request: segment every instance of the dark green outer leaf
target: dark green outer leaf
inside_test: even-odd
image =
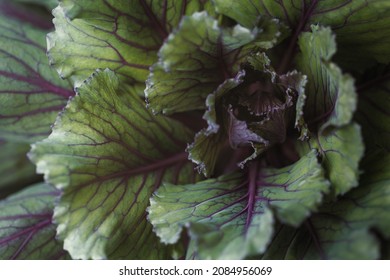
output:
[[[46,55],[45,38],[46,32],[44,31],[11,19],[1,15],[0,22],[0,132],[0,138],[11,141],[26,142],[30,143],[42,139],[48,135],[50,131],[50,127],[54,121],[57,114],[65,105],[68,98],[74,94],[69,83],[60,79],[55,71],[49,67]]]
[[[283,0],[279,1],[269,0],[259,0],[261,1],[247,0],[238,1],[232,0],[214,0],[217,11],[234,19],[245,26],[252,26],[258,16],[268,16],[272,18],[276,17],[289,26],[293,33],[292,38],[292,43],[289,48],[285,53],[289,56],[292,56],[295,42],[301,32],[309,30],[312,24],[318,24],[324,26],[329,26],[336,33],[337,43],[339,50],[337,58],[342,64],[352,70],[366,67],[375,60],[387,64],[390,60],[390,2],[386,0],[372,0],[368,1],[364,0],[328,0],[324,1],[318,0]]]
[[[78,259],[151,259],[170,258],[171,250],[160,244],[146,218],[145,210],[148,205],[150,195],[162,182],[181,183],[189,183],[197,180],[197,175],[184,150],[186,143],[193,137],[193,133],[177,122],[162,116],[155,116],[145,108],[145,104],[131,88],[121,83],[112,71],[106,70],[97,72],[78,89],[78,95],[73,98],[57,121],[51,135],[45,140],[34,145],[31,154],[33,161],[37,164],[38,172],[45,173],[45,178],[59,189],[63,189],[64,193],[55,211],[55,220],[58,225],[58,235],[64,242],[64,248],[69,251],[72,257]]]
[[[359,101],[356,116],[357,121],[361,124],[364,138],[366,144],[369,152],[378,148],[383,148],[386,152],[390,152],[390,110],[389,112],[390,104],[390,81],[374,81],[375,82],[371,87],[363,88],[359,91]],[[390,79],[389,73],[387,76],[383,76],[384,79]]]
[[[59,3],[55,0],[18,0],[12,1],[0,0],[0,13],[5,17],[20,21],[26,26],[31,25],[37,28],[44,30],[48,32],[53,29],[52,18],[49,9],[51,9]],[[52,5],[52,8],[47,8],[41,6]],[[36,4],[30,4],[27,2],[36,2]]]
[[[49,10],[51,11],[53,9],[57,6],[59,1],[57,0],[16,0],[13,2],[17,2],[29,4],[33,4],[45,7]]]
[[[290,26],[293,26],[299,19],[300,10],[302,5],[302,1],[292,0],[284,0],[280,1],[264,0],[257,1],[251,0],[242,0],[238,1],[230,0],[213,0],[217,12],[232,18],[242,25],[251,28],[255,26],[259,18],[266,16],[273,18],[280,18]]]
[[[52,259],[64,259],[69,258],[68,254],[64,251],[62,242],[58,241],[55,236],[56,234],[55,225],[52,224],[52,218],[54,202],[60,194],[58,190],[46,184],[41,183],[36,185],[31,186],[20,192],[11,196],[0,202],[0,259],[30,259],[34,260],[41,259],[45,260]]]
[[[388,240],[390,235],[390,155],[382,153],[363,163],[364,171],[360,186],[334,202],[327,202],[310,220],[306,225],[298,230],[282,226],[278,231],[267,252],[263,257],[267,259],[348,259],[376,259],[380,257],[380,243],[374,232],[379,232],[382,237]]]
[[[14,191],[33,183],[36,182],[42,181],[41,176],[36,175],[35,171],[35,167],[28,159],[26,155],[30,149],[30,145],[26,144],[11,143],[0,140],[0,198],[2,198],[7,194]]]

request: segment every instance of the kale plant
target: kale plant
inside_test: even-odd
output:
[[[0,255],[2,259],[349,259],[390,259],[390,0],[160,0],[34,0],[0,1],[0,193]]]

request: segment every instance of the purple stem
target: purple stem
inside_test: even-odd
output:
[[[250,166],[249,168],[248,175],[249,179],[248,190],[248,203],[246,208],[248,215],[247,213],[246,226],[246,230],[249,228],[252,218],[253,215],[256,197],[256,185],[257,177],[258,165],[258,161],[254,161]]]
[[[286,71],[289,67],[291,63],[294,54],[296,50],[298,37],[305,28],[309,19],[312,14],[318,3],[318,0],[313,0],[315,1],[312,1],[308,9],[303,12],[300,20],[290,41],[289,45],[285,54],[278,69],[278,73],[285,73]]]

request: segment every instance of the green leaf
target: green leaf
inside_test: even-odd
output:
[[[224,147],[220,144],[225,140],[223,133],[219,132],[208,134],[205,129],[204,129],[197,133],[195,137],[194,142],[187,147],[187,151],[189,154],[189,159],[197,165],[198,172],[203,173],[204,176],[209,177],[214,174],[216,165],[219,158]]]
[[[243,26],[248,28],[252,28],[256,26],[261,15],[264,14],[261,10],[259,10],[261,4],[260,1],[253,2],[249,0],[233,1],[227,0],[229,1],[221,0],[213,0],[217,13],[225,15],[233,19]]]
[[[221,231],[220,226],[214,226],[207,223],[200,223],[190,224],[188,231],[191,239],[197,248],[196,254],[202,259],[241,259],[254,254],[264,251],[266,245],[272,237],[273,229],[273,219],[271,211],[268,209],[264,209],[262,215],[257,215],[252,218],[251,227],[245,230],[243,225],[239,221],[228,223],[227,225],[223,225],[223,229]]]
[[[227,79],[233,78],[238,70],[240,59],[249,52],[241,51],[243,46],[253,41],[256,36],[256,30],[252,31],[238,25],[232,28],[219,28],[217,21],[205,12],[200,12],[183,19],[178,29],[169,36],[159,52],[159,61],[152,67],[145,92],[150,108],[156,113],[160,112],[167,114],[205,108],[205,98]]]
[[[337,20],[334,18],[336,13],[329,11],[327,16],[323,15],[317,15],[313,18],[313,22],[321,21],[323,25],[331,26],[335,33],[338,47],[338,52],[335,58],[342,66],[355,71],[357,67],[364,68],[375,61],[383,63],[390,63],[390,2],[386,0],[381,0],[369,1],[361,0],[355,1],[339,0],[334,2],[333,7],[337,6],[343,6],[337,14]],[[327,9],[326,4],[323,4],[322,10]],[[318,2],[322,5],[323,0]]]
[[[278,169],[265,169],[259,179],[259,187],[262,192],[262,196],[268,200],[271,208],[274,209],[279,220],[286,224],[297,226],[303,222],[313,211],[316,211],[317,207],[322,201],[323,194],[328,193],[330,183],[324,177],[324,173],[320,165],[317,161],[317,153],[312,151],[301,158],[298,162],[286,167]]]
[[[51,10],[55,8],[58,4],[59,1],[57,0],[14,0],[14,2],[18,2],[28,4],[32,4],[45,7],[49,10]]]
[[[363,174],[362,174],[359,187],[346,195],[345,199],[341,200],[337,206],[330,205],[326,205],[325,209],[332,214],[343,219],[338,221],[341,225],[347,225],[344,231],[338,232],[330,239],[340,239],[339,234],[343,237],[351,235],[351,231],[357,232],[361,232],[361,238],[355,241],[355,247],[363,253],[360,255],[367,259],[374,255],[378,258],[380,251],[380,246],[379,241],[374,233],[376,232],[388,241],[390,237],[390,159],[389,153],[380,152],[370,157],[366,157],[362,163]],[[340,255],[345,254],[342,247],[338,248],[336,244],[331,244],[332,252],[336,253]],[[375,244],[365,251],[364,240],[374,240]],[[321,224],[321,219],[315,223]],[[368,256],[364,257],[364,252]]]
[[[288,27],[283,22],[279,20],[280,16],[270,17],[267,13],[262,10],[261,1],[242,0],[238,1],[213,0],[216,12],[227,16],[233,19],[241,25],[247,28],[252,28],[256,27],[262,30],[262,37],[264,41],[269,43],[265,49],[268,49],[276,45],[283,40],[289,35],[290,31]],[[264,40],[267,36],[269,40]]]
[[[301,51],[297,58],[297,63],[298,69],[308,76],[308,83],[306,89],[306,100],[303,117],[313,123],[322,123],[326,121],[322,129],[324,129],[329,126],[341,126],[349,123],[356,108],[356,96],[353,78],[347,74],[342,74],[341,70],[334,64],[329,62],[336,50],[335,38],[330,28],[324,28],[316,26],[312,26],[312,33],[306,32],[301,35],[299,39],[299,44]]]
[[[11,141],[24,142],[30,143],[45,138],[50,132],[50,127],[53,123],[57,114],[65,105],[68,98],[74,94],[69,83],[60,79],[55,71],[50,68],[47,62],[45,40],[46,32],[42,30],[1,15],[0,20],[0,132],[1,138]]]
[[[59,237],[64,240],[64,248],[76,259],[107,259],[157,259],[170,257],[170,250],[159,243],[158,239],[152,232],[152,226],[147,222],[145,209],[148,205],[151,194],[164,182],[183,184],[197,181],[197,176],[184,151],[186,143],[193,137],[193,133],[177,122],[162,116],[155,116],[145,108],[144,103],[130,87],[120,82],[119,78],[110,70],[97,72],[78,89],[78,93],[67,106],[55,124],[52,134],[44,141],[34,144],[30,156],[37,166],[38,172],[45,174],[46,180],[64,192],[54,214]]]
[[[308,147],[317,149],[322,157],[322,163],[326,171],[327,176],[332,184],[332,192],[333,196],[336,196],[344,194],[352,188],[357,187],[359,183],[359,178],[360,172],[359,167],[359,163],[364,153],[364,144],[362,139],[360,126],[353,122],[352,124],[336,129],[324,135],[319,136],[315,139],[311,140],[302,153],[306,153]]]
[[[149,219],[152,223],[157,234],[164,243],[174,243],[178,241],[182,228],[187,225],[190,229],[192,239],[197,239],[196,246],[200,257],[204,259],[238,259],[250,255],[262,252],[271,237],[273,229],[273,218],[269,209],[260,202],[255,204],[249,209],[245,209],[248,203],[247,195],[246,180],[239,172],[229,175],[225,175],[216,179],[211,179],[194,184],[180,185],[164,184],[151,200],[151,205],[149,209]]]
[[[307,125],[304,119],[304,107],[306,102],[306,98],[305,89],[307,82],[307,76],[302,74],[295,71],[293,71],[281,76],[281,83],[287,86],[287,88],[294,89],[297,95],[295,107],[295,127],[300,131],[300,135],[299,139],[302,140],[309,138],[309,133]]]
[[[322,199],[322,194],[328,191],[329,183],[324,179],[322,170],[313,151],[299,161],[292,165],[281,169],[258,168],[257,164],[250,165],[248,174],[234,173],[192,184],[182,185],[164,184],[151,200],[151,205],[149,209],[149,219],[153,225],[155,231],[164,243],[174,243],[178,241],[183,227],[187,227],[191,240],[195,243],[196,253],[200,258],[209,259],[238,259],[264,252],[265,248],[272,238],[273,226],[273,218],[269,208],[274,210],[278,219],[288,224],[297,226],[313,212]]]
[[[374,232],[378,233],[384,238],[388,240],[390,235],[390,155],[382,153],[373,160],[365,163],[365,171],[359,187],[346,194],[336,202],[327,202],[310,220],[305,226],[297,230],[287,227],[281,227],[264,256],[265,259],[337,259],[378,259],[380,255],[380,242]]]
[[[55,238],[56,233],[55,226],[52,222],[52,218],[54,202],[60,194],[58,190],[44,183],[40,183],[29,187],[22,191],[7,198],[7,199],[0,201],[0,259],[33,259],[31,260],[41,259],[45,260],[52,259],[65,259],[69,257],[62,248],[62,243]]]
[[[331,63],[327,68],[329,75],[329,79],[334,80],[337,88],[337,94],[333,109],[327,121],[321,128],[323,130],[330,126],[334,126],[339,127],[350,123],[357,106],[357,95],[355,89],[354,83],[354,79],[350,75],[346,74],[343,75],[339,67]]]
[[[254,27],[257,23],[260,17],[266,17],[282,19],[286,23],[292,24],[288,17],[292,16],[295,21],[299,20],[300,9],[302,4],[301,1],[284,1],[286,0],[278,1],[262,0],[258,1],[250,0],[242,0],[238,1],[230,0],[213,0],[217,12],[232,18],[240,24],[247,27]]]
[[[22,0],[8,1],[0,0],[0,13],[2,17],[11,18],[19,21],[24,25],[31,25],[36,28],[46,30],[48,33],[53,27],[52,20],[52,16],[49,10],[50,10],[59,2],[55,1],[45,0]],[[44,6],[48,6],[52,6],[52,8],[46,7]],[[28,3],[35,2],[35,4],[30,4]]]
[[[82,0],[62,0],[57,8],[53,12],[56,31],[48,35],[48,47],[49,59],[62,77],[70,77],[77,87],[98,68],[110,68],[123,78],[144,83],[149,72],[149,67],[157,61],[157,52],[165,39],[178,24],[183,15],[190,15],[196,11],[209,8],[210,4],[197,0],[188,1],[178,0],[159,1],[147,0],[132,0],[128,1],[120,0],[97,0],[91,5],[90,1]]]
[[[35,167],[28,159],[26,155],[30,149],[30,145],[25,144],[11,143],[0,140],[0,198],[4,197],[7,193],[12,192],[35,182],[41,181],[41,178],[35,174]]]
[[[359,101],[356,116],[357,121],[361,124],[365,143],[369,151],[379,148],[385,149],[388,153],[390,150],[390,115],[389,111],[390,105],[390,82],[381,83],[381,81],[378,81],[370,87],[361,89],[359,93]],[[388,76],[381,77],[385,80],[388,79]]]
[[[390,2],[386,0],[376,0],[372,1],[360,0],[329,0],[325,1],[313,0],[283,0],[279,1],[269,0],[262,0],[258,1],[250,0],[243,0],[239,1],[231,0],[214,0],[217,12],[224,14],[234,19],[239,23],[245,26],[253,26],[259,16],[267,16],[273,18],[277,18],[288,25],[294,32],[292,40],[298,37],[301,32],[309,29],[312,24],[319,24],[325,26],[329,26],[336,34],[337,44],[340,48],[336,59],[353,70],[357,70],[360,67],[366,67],[375,60],[379,62],[386,63],[390,62]],[[289,49],[286,53],[290,55]]]

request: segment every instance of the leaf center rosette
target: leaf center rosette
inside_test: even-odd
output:
[[[206,102],[207,110],[203,117],[208,123],[208,127],[202,130],[196,135],[194,143],[187,148],[192,160],[198,164],[198,169],[207,176],[214,173],[218,163],[218,159],[230,154],[231,160],[231,165],[227,165],[228,168],[235,166],[244,167],[247,162],[270,150],[275,147],[285,143],[289,145],[289,138],[296,137],[295,123],[300,130],[303,126],[296,120],[298,99],[303,93],[303,88],[306,82],[306,77],[295,71],[279,76],[273,69],[267,56],[260,52],[248,56],[242,64],[241,69],[234,78],[228,79],[214,92],[207,97]],[[276,165],[285,165],[297,160],[297,156],[288,155],[286,163],[276,162],[277,155],[274,150],[268,157],[270,161]],[[206,144],[210,149],[205,151]],[[215,153],[212,158],[210,153]]]

